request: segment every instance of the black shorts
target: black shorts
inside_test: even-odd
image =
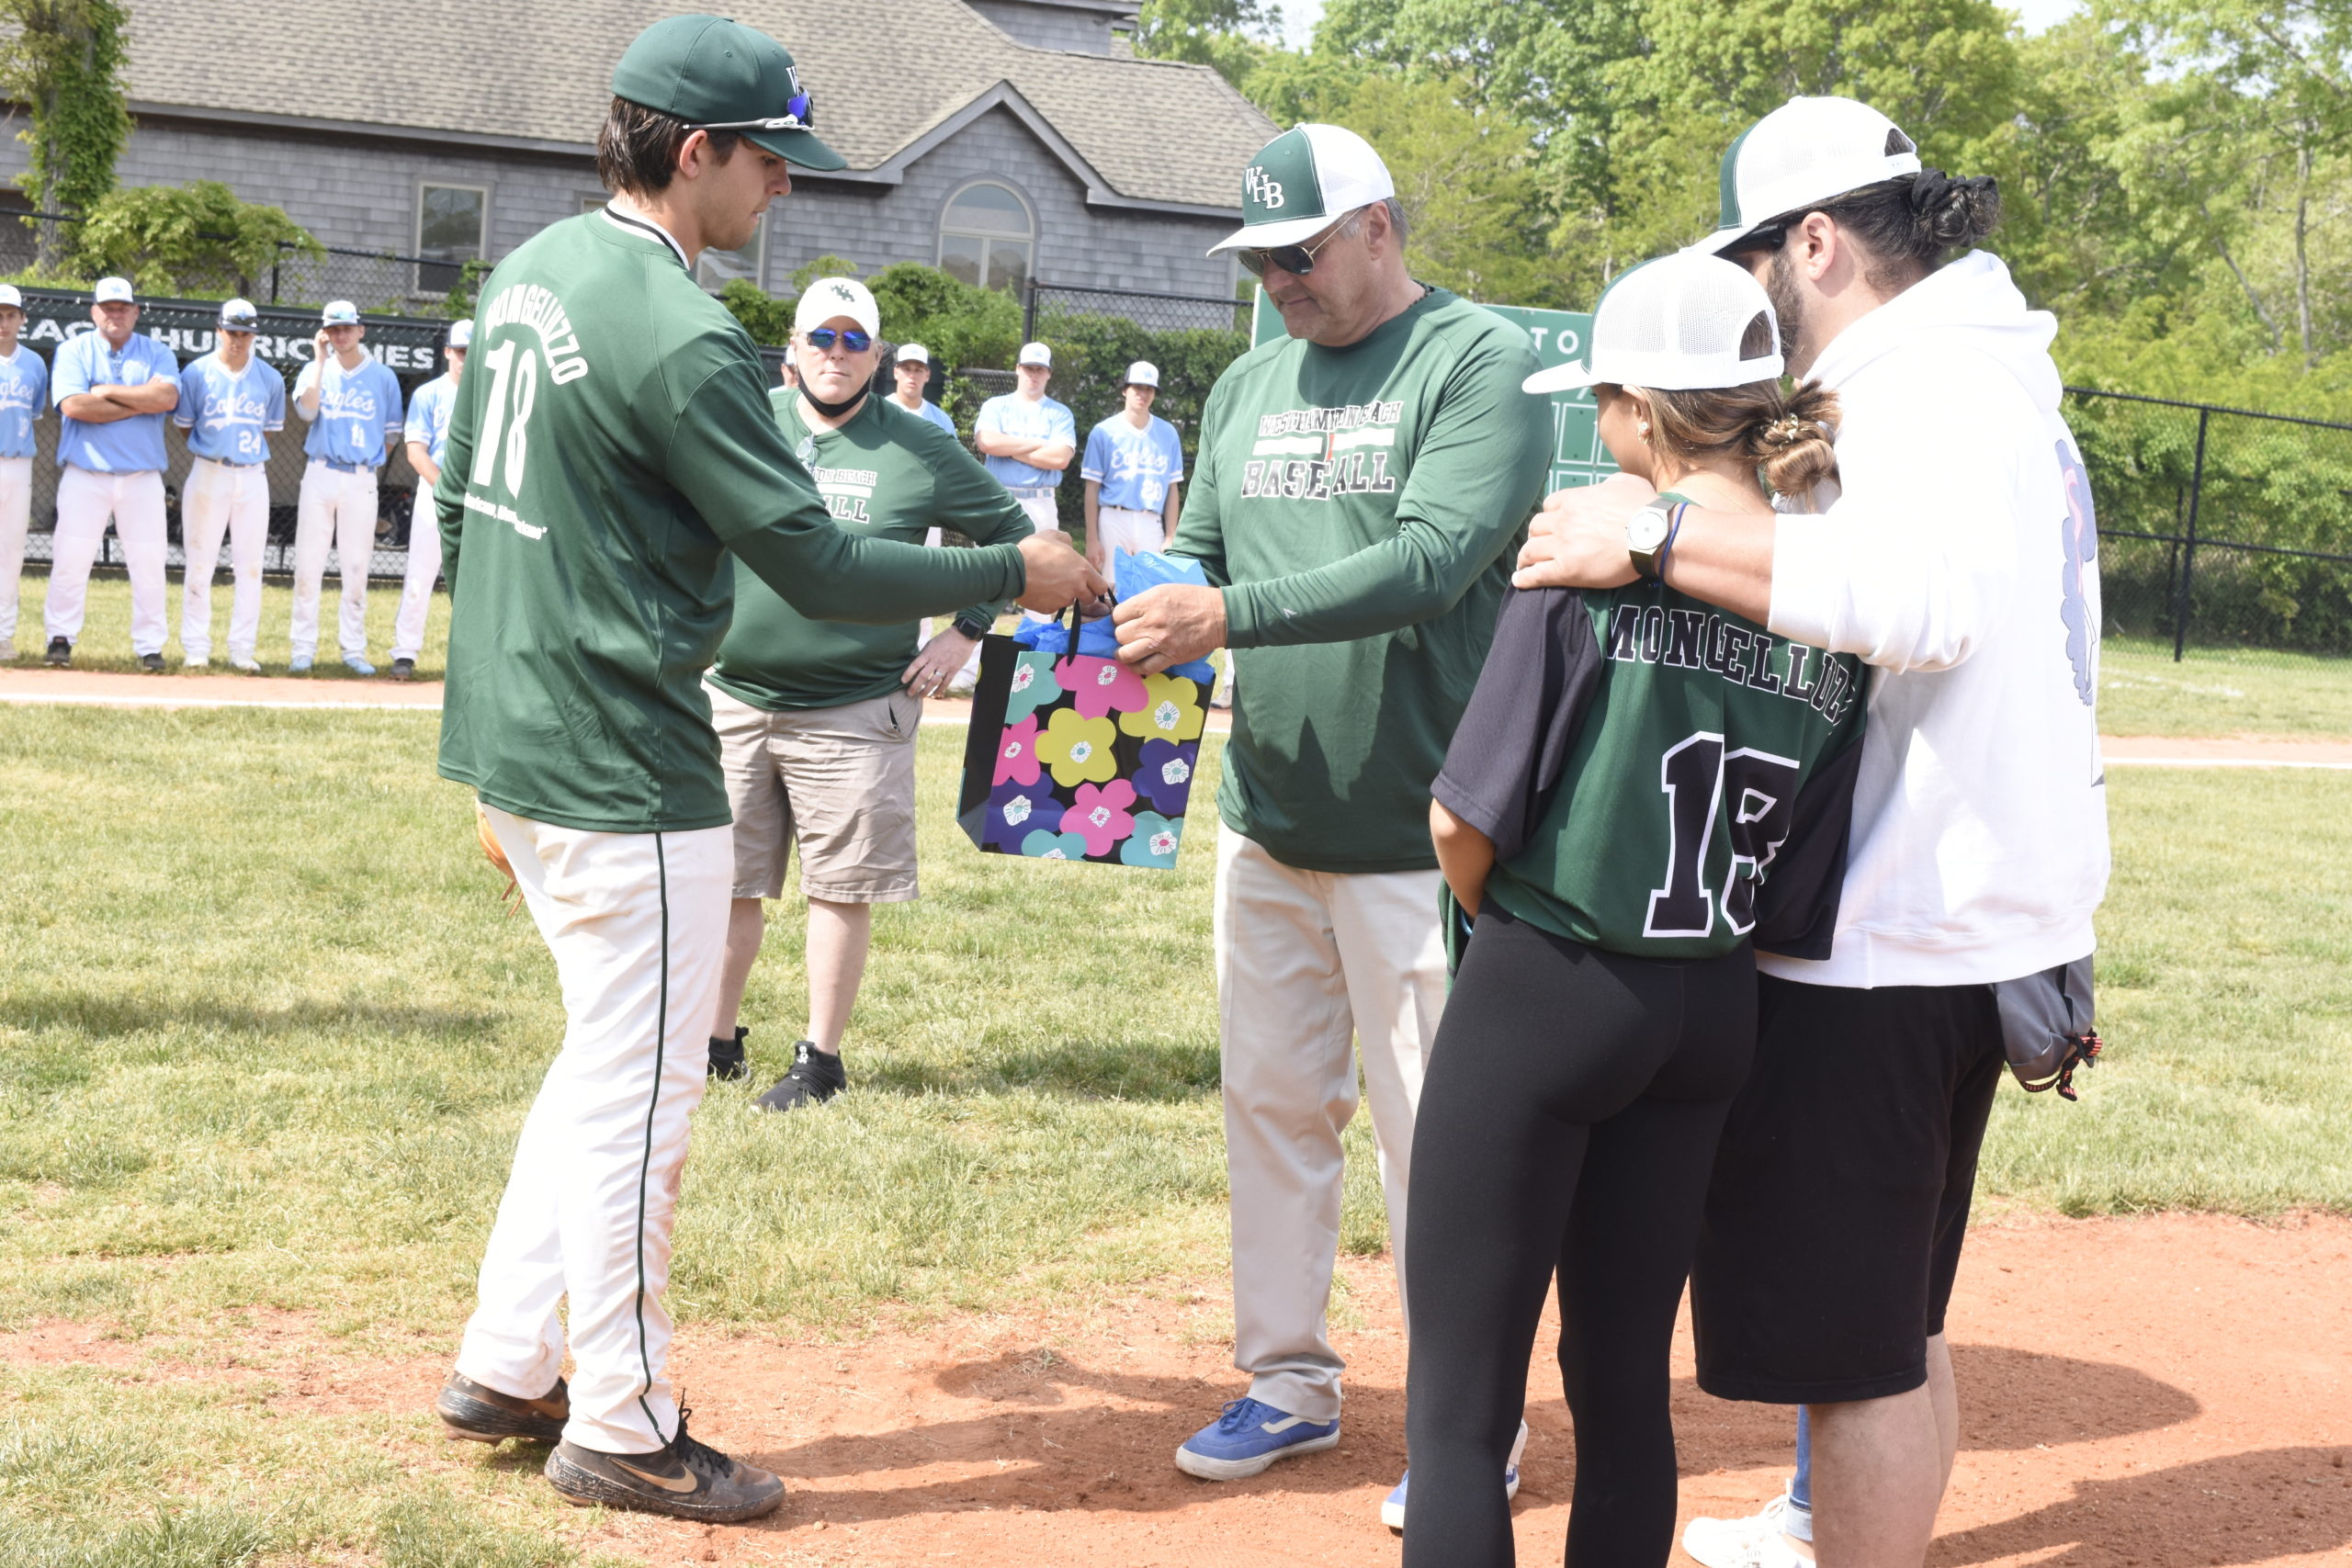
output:
[[[1846,988],[1758,977],[1758,1042],[1752,1072],[1731,1111],[1712,1179],[1690,1286],[1700,1387],[1716,1397],[1781,1404],[1827,1404],[1892,1396],[1923,1385],[1927,1338],[1941,1332],[1964,1235],[1981,1142],[2006,1057],[1991,987]]]

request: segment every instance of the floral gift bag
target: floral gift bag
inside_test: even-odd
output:
[[[1179,848],[1215,671],[1205,661],[1178,666],[1162,674],[1142,677],[1117,660],[1111,623],[1105,618],[1080,627],[1073,657],[1070,633],[1056,622],[1031,623],[1012,637],[989,635],[983,644],[957,817],[967,834],[984,852],[1173,869]]]

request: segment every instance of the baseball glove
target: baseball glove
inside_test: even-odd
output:
[[[500,895],[502,902],[508,904],[510,915],[520,903],[519,886],[508,858],[496,836],[486,812],[477,802],[477,822],[478,839],[484,854],[495,870],[506,878],[506,886]]]

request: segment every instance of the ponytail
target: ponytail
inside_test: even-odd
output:
[[[1839,410],[1836,394],[1814,380],[1785,393],[1779,380],[1764,380],[1729,388],[1678,390],[1642,389],[1651,406],[1651,422],[1645,442],[1661,457],[1682,467],[1695,467],[1732,457],[1755,467],[1765,487],[1802,510],[1811,511],[1814,488],[1838,475],[1833,441]]]

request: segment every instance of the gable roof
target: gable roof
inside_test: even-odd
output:
[[[395,15],[402,46],[387,48],[386,12],[311,0],[246,0],[232,12],[186,0],[128,0],[131,27],[127,84],[135,112],[398,135],[551,152],[587,153],[609,97],[608,73],[629,40],[657,15],[691,10],[694,0],[404,0]],[[1092,204],[1238,213],[1239,170],[1277,128],[1209,67],[1037,49],[1020,44],[960,0],[740,0],[727,7],[740,20],[773,34],[793,51],[814,97],[819,132],[850,164],[842,177],[897,184],[909,162],[980,112],[1001,106],[1024,120],[1087,186]],[[318,91],[319,61],[365,62]]]

